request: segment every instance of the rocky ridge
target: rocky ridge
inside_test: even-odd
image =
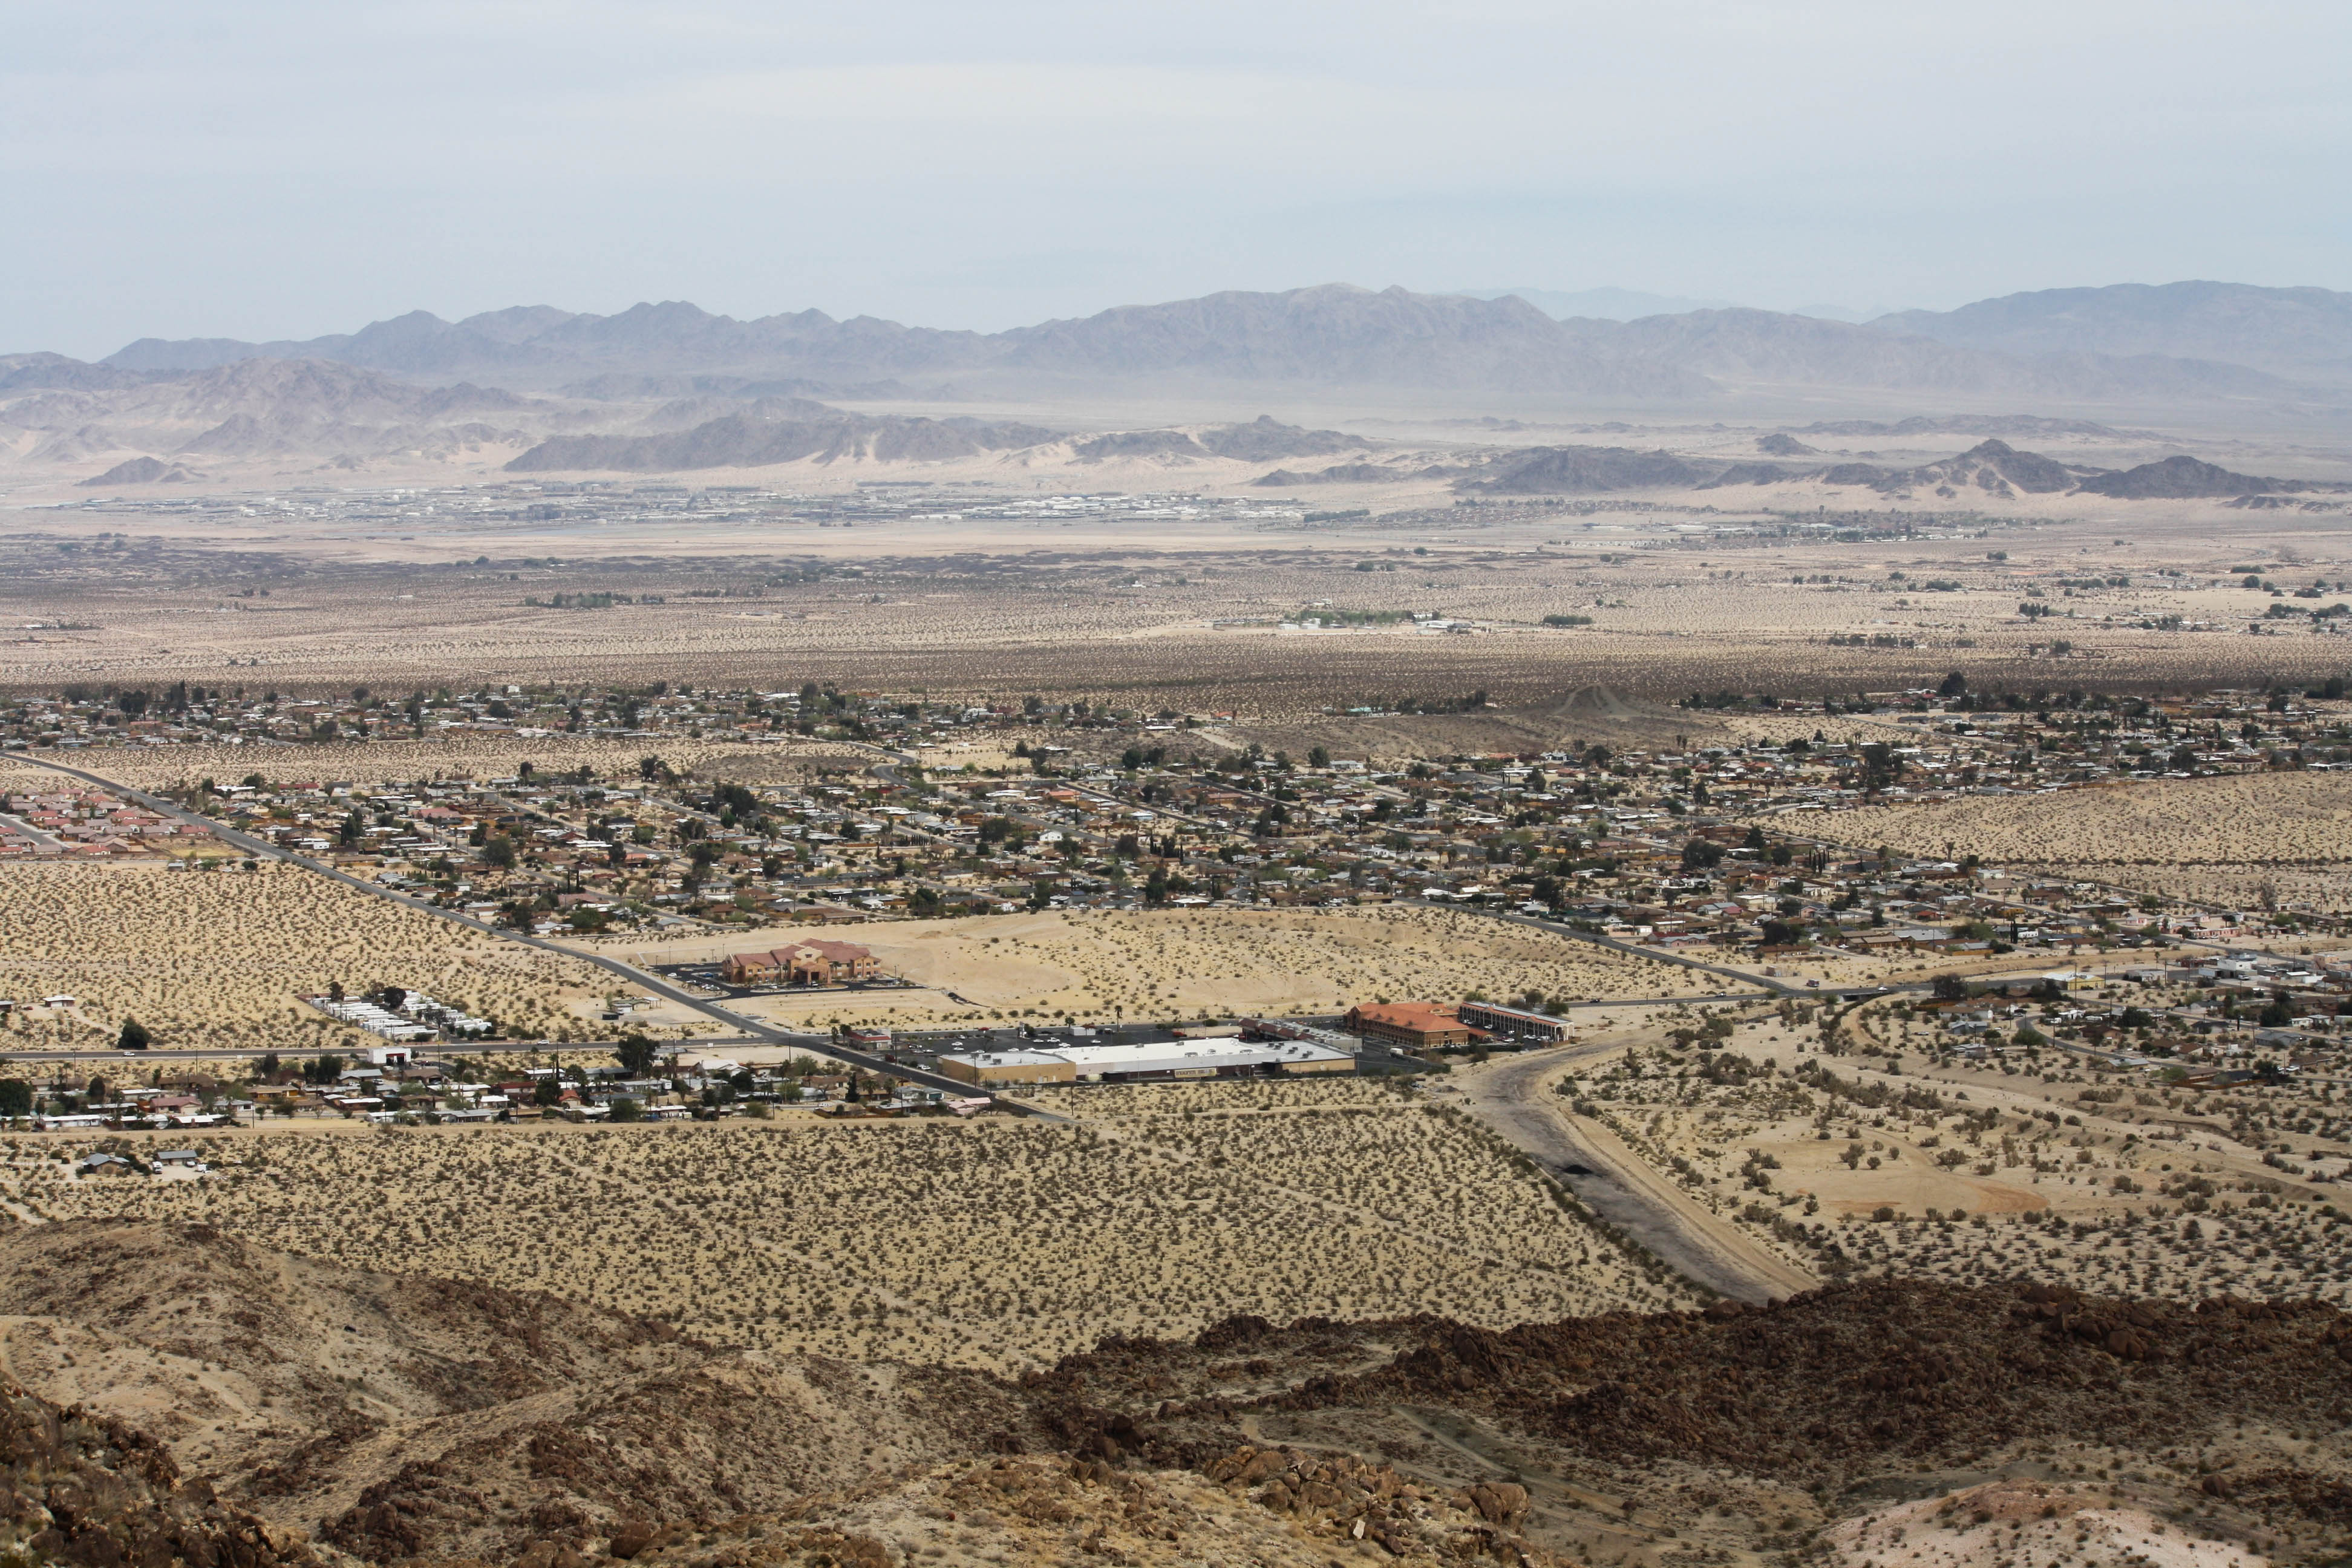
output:
[[[565,1568],[602,1558],[709,1568],[925,1560],[1328,1562],[1330,1552],[1516,1563],[1732,1548],[1834,1554],[1887,1500],[2039,1486],[2070,1510],[2110,1503],[2051,1488],[2131,1484],[2127,1505],[2252,1554],[2316,1564],[2352,1545],[2352,1320],[2332,1308],[2290,1300],[2122,1301],[2008,1282],[1969,1288],[1870,1279],[1764,1307],[1533,1323],[1497,1332],[1428,1317],[1364,1323],[1232,1318],[1186,1340],[1117,1339],[1013,1380],[938,1368],[751,1354],[552,1298],[397,1275],[368,1275],[271,1253],[211,1229],[76,1221],[0,1235],[7,1357],[33,1392],[18,1398],[24,1437],[77,1419],[84,1453],[146,1477],[129,1501],[241,1536],[257,1568],[313,1553],[385,1564],[421,1559]]]

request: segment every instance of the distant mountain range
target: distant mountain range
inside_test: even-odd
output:
[[[1804,482],[1905,495],[1922,489],[1950,498],[1969,488],[2001,497],[2080,492],[2126,500],[2237,499],[2310,493],[2342,493],[2352,486],[2239,474],[2187,456],[2176,456],[2119,470],[2068,463],[1990,438],[1954,457],[1905,469],[1853,461],[1807,467],[1763,461],[1728,463],[1622,447],[1533,447],[1493,457],[1486,474],[1460,478],[1454,488],[1469,492],[1524,495],[1578,495],[1643,489],[1707,489]],[[1784,437],[1766,437],[1758,443],[1768,451],[1783,453],[1810,451]]]
[[[2291,378],[2339,385],[2352,380],[2352,294],[2315,288],[2273,288],[2193,280],[2160,286],[2130,285],[2037,291],[1983,300],[1947,312],[1904,311],[1871,323],[1881,331],[1915,335],[1972,350],[2023,356],[2090,354],[2128,357],[2158,355],[2234,363]]]
[[[254,357],[328,359],[414,378],[467,377],[592,397],[651,378],[688,376],[800,381],[804,391],[886,378],[945,377],[997,386],[1056,383],[1102,386],[1145,379],[1566,394],[1620,399],[1701,397],[1712,390],[1706,379],[1664,364],[1621,360],[1583,342],[1538,309],[1516,297],[1492,300],[1330,285],[1280,293],[1228,292],[1160,305],[1135,306],[992,334],[915,328],[866,317],[839,321],[815,310],[739,321],[682,302],[640,305],[609,318],[526,307],[448,322],[420,310],[344,335],[273,342],[140,340],[102,362],[107,368],[152,374],[206,368]]]
[[[1564,291],[1534,288],[1458,290],[1473,298],[1493,299],[1510,294],[1528,300],[1557,319],[1589,318],[1628,321],[1655,315],[1737,308],[1736,300],[1663,295],[1613,287],[1604,287],[1575,291]],[[1887,313],[1883,310],[1861,310],[1827,302],[1801,306],[1789,314],[1858,324]]]
[[[142,339],[93,366],[47,354],[0,358],[0,394],[32,387],[91,392],[257,359],[331,361],[424,383],[468,382],[592,399],[780,395],[843,399],[983,395],[1054,388],[1109,391],[1249,385],[1554,395],[1596,403],[1701,402],[1729,390],[1798,387],[2111,402],[2333,401],[2352,386],[2352,294],[2211,282],[2022,293],[1945,312],[1906,311],[1865,324],[1739,308],[1680,309],[1622,321],[1601,314],[1559,320],[1518,293],[1483,298],[1328,285],[1274,293],[1232,291],[986,334],[804,311],[738,321],[682,302],[642,304],[611,317],[524,306],[448,321],[420,310],[332,337],[266,342]],[[1621,312],[1644,297],[1607,289],[1595,305]]]
[[[1629,321],[1651,315],[1681,313],[1699,310],[1730,308],[1737,302],[1727,300],[1667,296],[1613,287],[1570,291],[1529,288],[1458,290],[1468,297],[1489,300],[1516,295],[1557,319],[1587,318]]]

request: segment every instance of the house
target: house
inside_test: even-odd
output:
[[[723,979],[733,984],[773,984],[780,981],[799,984],[824,984],[872,978],[880,973],[879,964],[868,949],[861,945],[814,938],[763,952],[730,954],[721,966]]]
[[[1357,1005],[1346,1016],[1341,1026],[1349,1033],[1415,1049],[1464,1047],[1484,1037],[1462,1020],[1454,1007],[1441,1004],[1408,1003]]]

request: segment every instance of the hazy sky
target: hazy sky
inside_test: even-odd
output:
[[[1619,286],[1773,305],[1940,306],[2026,288],[2200,278],[2352,289],[2352,8],[2338,0],[1645,0],[1052,3],[461,0],[0,2],[0,347],[99,355],[136,336],[310,336],[420,307],[448,317],[521,302],[604,311],[669,298],[741,316],[806,308],[983,329],[1227,288],[1275,289],[1333,280],[1425,289]]]

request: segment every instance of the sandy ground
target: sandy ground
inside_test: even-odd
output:
[[[2004,1072],[1999,1064],[1936,1066],[1903,1025],[1876,1003],[1847,1022],[1848,1038],[1878,1056],[1825,1054],[1814,1027],[1760,1006],[1749,1007],[1721,1048],[1678,1048],[1654,1026],[1595,1036],[1574,1065],[1550,1076],[1562,1110],[1596,1142],[1605,1134],[1713,1215],[1796,1268],[1819,1275],[1885,1270],[1970,1282],[2015,1276],[2059,1280],[2090,1291],[2191,1296],[2221,1289],[2263,1296],[2286,1290],[2352,1302],[2352,1233],[2336,1222],[2331,1186],[2312,1177],[2352,1169],[2352,1125],[2339,1121],[2328,1083],[2191,1093],[2131,1073],[2103,1080],[2053,1052],[2033,1070]],[[2293,1136],[2295,1158],[2273,1165],[2282,1132]],[[1903,1070],[1886,1071],[1887,1051],[1899,1052]]]
[[[2336,574],[2352,555],[2352,527],[2342,513],[2235,513],[2209,503],[1999,505],[1906,539],[1781,537],[1767,495],[1626,502],[1632,510],[1407,507],[1412,496],[1383,491],[1371,517],[1323,525],[1255,519],[901,521],[847,530],[664,517],[583,530],[531,523],[398,536],[350,526],[142,512],[137,527],[158,542],[153,567],[60,556],[124,521],[103,512],[39,515],[46,543],[26,546],[0,613],[33,629],[0,651],[0,683],[51,689],[68,680],[161,684],[176,678],[235,689],[473,687],[487,679],[772,685],[829,679],[861,690],[1084,696],[1120,705],[1297,721],[1371,700],[1454,698],[1476,689],[1517,711],[1601,684],[1663,699],[1726,688],[1788,693],[1901,689],[1962,669],[1979,689],[2236,683],[2342,673],[2344,643],[2308,629],[2248,637],[2267,596],[2212,584],[2225,567],[2257,563],[2280,575]],[[1432,637],[1403,627],[1285,634],[1276,624],[1320,604],[1339,611],[1408,607],[1485,624],[1485,636]],[[588,613],[529,605],[524,599],[591,590],[658,598]],[[2030,589],[2063,607],[2069,654],[2053,654],[2053,626],[2017,615]],[[789,561],[859,570],[768,584],[768,569]],[[269,602],[223,597],[222,583],[276,584]],[[2128,584],[2071,592],[2054,584],[2078,572]],[[1546,615],[1590,615],[1591,627],[1546,627]],[[759,585],[760,601],[694,596]],[[1829,645],[1865,632],[1894,646]]]
[[[1813,1289],[1820,1281],[1790,1250],[1748,1234],[1681,1187],[1671,1173],[1653,1166],[1602,1120],[1573,1115],[1557,1089],[1562,1076],[1621,1048],[1610,1041],[1658,1040],[1663,1033],[1653,1019],[1622,1021],[1595,1044],[1562,1047],[1504,1057],[1450,1074],[1442,1090],[1460,1094],[1463,1107],[1528,1154],[1558,1173],[1581,1166],[1588,1174],[1568,1178],[1573,1190],[1680,1272],[1727,1296],[1759,1302]]]
[[[1999,863],[2096,879],[2173,897],[2234,904],[2310,902],[2326,910],[2352,908],[2352,774],[2300,771],[2152,783],[2030,795],[1974,797],[1913,806],[1878,805],[1835,814],[1822,825],[1842,841],[1860,845],[1886,844],[1907,853],[1942,855],[1948,844]]]
[[[1922,1568],[2053,1568],[2070,1562],[2127,1562],[2144,1568],[2267,1568],[2267,1560],[2241,1541],[2206,1537],[2190,1524],[2158,1516],[2159,1504],[2095,1485],[2007,1480],[1886,1508],[1841,1521],[1825,1531],[1822,1539],[1842,1568],[1917,1563]]]
[[[1114,1331],[1187,1335],[1233,1311],[1351,1318],[1432,1311],[1493,1325],[1688,1299],[1558,1204],[1552,1188],[1470,1121],[1398,1094],[1349,1103],[1307,1084],[1295,1096],[1184,1112],[1139,1098],[1132,1111],[1065,1126],[998,1118],[840,1124],[385,1131],[356,1137],[280,1131],[218,1141],[216,1173],[201,1181],[80,1178],[46,1157],[58,1142],[0,1144],[0,1196],[47,1218],[108,1215],[205,1221],[342,1263],[473,1279],[652,1313],[719,1342],[1011,1367],[1045,1362]]]
[[[1563,937],[1441,910],[1402,904],[1347,911],[1068,911],[860,925],[828,934],[871,947],[887,970],[922,988],[907,991],[829,991],[759,999],[743,1010],[781,1023],[945,1026],[1007,1017],[1158,1018],[1344,1011],[1357,1003],[1381,1000],[1458,1001],[1474,989],[1499,998],[1534,988],[1584,999],[1711,994],[1731,988],[1727,982],[1668,963],[1618,954]],[[598,946],[630,962],[676,963],[765,949],[808,937],[808,929],[771,928],[717,939]]]
[[[299,1000],[340,982],[351,995],[393,983],[499,1022],[514,1037],[586,1038],[610,979],[583,963],[483,935],[276,863],[205,872],[168,869],[163,862],[142,860],[98,864],[0,864],[0,994],[25,1003],[0,1031],[0,1049],[102,1046],[132,1016],[149,1029],[157,1048],[346,1049],[368,1037],[330,1020]],[[50,994],[76,997],[74,1007],[31,1006]]]
[[[678,737],[616,740],[554,733],[537,737],[485,732],[446,734],[420,741],[394,740],[282,746],[207,745],[106,749],[56,755],[58,761],[141,789],[160,790],[211,780],[228,784],[257,773],[272,784],[295,786],[341,783],[362,785],[515,778],[525,763],[542,775],[584,769],[605,783],[636,784],[642,759],[656,755],[674,771],[689,775],[747,767],[776,770],[780,776],[797,771],[865,767],[875,753],[844,744],[792,741],[756,743]],[[53,786],[58,775],[45,774]]]

